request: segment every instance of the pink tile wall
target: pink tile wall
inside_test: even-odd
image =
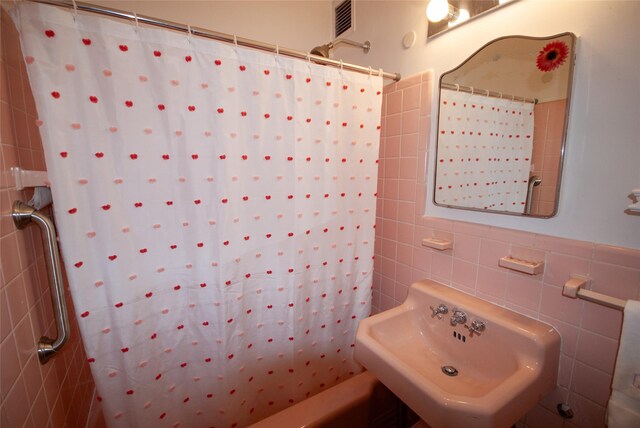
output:
[[[38,228],[33,225],[22,231],[16,230],[10,217],[11,203],[17,199],[28,201],[32,193],[27,191],[17,191],[6,174],[10,167],[17,166],[26,169],[45,170],[42,146],[35,125],[36,111],[24,68],[16,30],[3,8],[1,12],[0,77],[0,239],[0,426],[9,428],[32,427],[85,427],[94,387],[81,343],[72,305],[70,301],[71,339],[60,354],[44,366],[39,364],[34,348],[41,335],[57,336],[52,312],[42,245]]]
[[[566,99],[546,102],[535,105],[534,148],[532,155],[532,161],[534,168],[531,174],[536,175],[542,179],[542,183],[533,189],[531,214],[550,215],[555,205],[557,184],[559,177],[558,169],[560,164],[564,130],[564,120],[566,112]]]
[[[519,231],[423,216],[425,203],[427,151],[431,120],[432,74],[428,71],[385,87],[382,116],[383,132],[381,137],[373,302],[373,313],[395,307],[405,299],[409,285],[419,279],[430,278],[553,325],[562,336],[562,350],[557,389],[519,422],[522,427],[604,427],[605,408],[608,399],[622,321],[621,312],[580,300],[573,300],[562,296],[561,287],[574,273],[592,277],[592,289],[624,299],[640,299],[640,251]],[[545,262],[545,272],[535,277],[498,267],[498,259],[507,255]],[[454,239],[454,250],[438,251],[420,246],[424,237],[436,237]],[[571,405],[575,413],[574,419],[566,421],[557,415],[555,407],[560,401]]]

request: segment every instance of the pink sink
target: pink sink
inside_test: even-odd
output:
[[[355,358],[371,372],[433,428],[462,427],[509,427],[535,406],[546,394],[555,388],[559,361],[560,335],[549,325],[432,281],[424,280],[412,284],[405,302],[399,306],[361,321],[356,335]],[[450,325],[454,308],[466,314],[466,320],[454,326]],[[475,321],[481,321],[486,327],[472,334],[469,329]],[[440,304],[448,307],[448,313],[431,314]]]

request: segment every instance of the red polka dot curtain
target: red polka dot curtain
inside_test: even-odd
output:
[[[63,255],[79,326],[108,427],[243,427],[335,384],[362,370],[353,360],[354,336],[359,320],[369,315],[371,288],[382,79],[180,34],[73,12],[43,5],[25,3],[12,12],[20,31],[25,60],[36,102]]]
[[[518,213],[523,213],[525,209],[529,176],[532,165],[534,114],[534,104],[443,89],[441,93],[439,120],[436,185],[436,202],[441,204]]]

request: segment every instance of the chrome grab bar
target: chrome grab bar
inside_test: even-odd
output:
[[[541,184],[542,180],[542,179],[537,176],[530,176],[529,180],[526,198],[526,202],[524,214],[531,214],[531,209],[533,193],[533,188]]]
[[[14,201],[12,215],[14,223],[18,229],[24,229],[30,222],[34,222],[41,228],[43,244],[45,248],[45,259],[49,280],[52,303],[55,315],[58,337],[54,339],[42,335],[38,344],[37,352],[40,363],[44,364],[57,353],[69,338],[70,332],[68,316],[61,270],[60,258],[54,224],[52,220],[36,209],[20,201]]]

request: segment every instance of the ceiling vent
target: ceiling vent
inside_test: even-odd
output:
[[[354,17],[353,12],[353,0],[342,0],[334,3],[334,12],[335,34],[335,38],[336,38],[355,26],[353,21]]]

